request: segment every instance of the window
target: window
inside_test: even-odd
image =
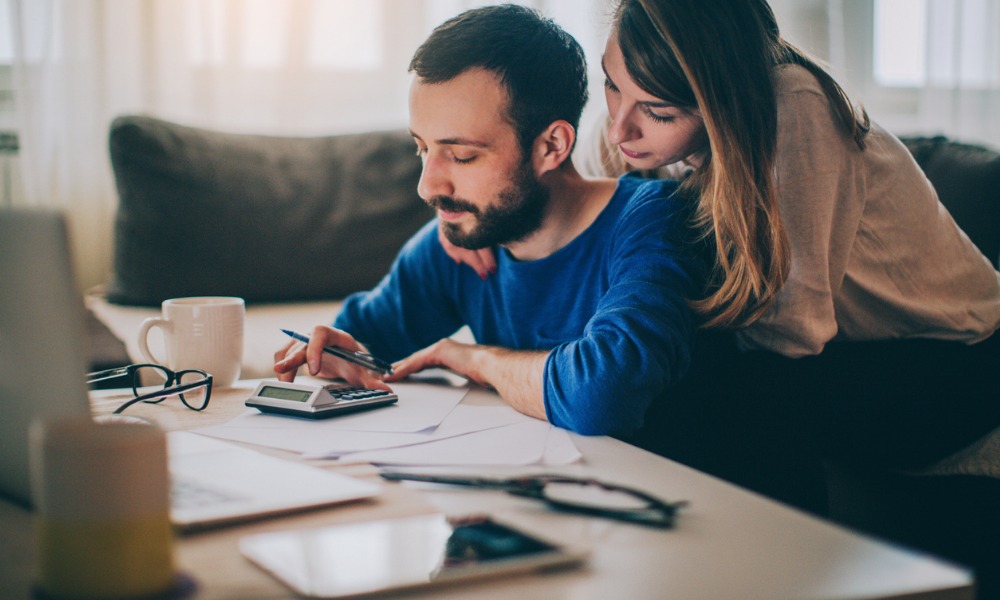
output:
[[[874,40],[873,73],[876,84],[888,87],[956,87],[964,89],[1000,89],[1000,43],[996,34],[1000,29],[1000,4],[994,0],[874,0]]]
[[[14,112],[13,71],[12,67],[14,58],[14,36],[11,0],[0,0],[0,153],[7,151],[10,136],[9,132],[13,130]]]
[[[826,0],[835,73],[855,100],[861,101],[872,118],[885,128],[899,135],[944,135],[961,140],[1000,148],[1000,72],[1000,3],[996,0]]]
[[[0,63],[10,64],[13,59],[13,32],[10,0],[0,0],[0,35]]]
[[[13,205],[15,195],[20,193],[20,180],[16,156],[19,148],[18,139],[15,129],[15,98],[13,86],[13,63],[14,55],[12,17],[10,0],[0,0],[0,207]]]
[[[873,68],[875,81],[882,85],[902,87],[914,87],[923,85],[925,78],[925,63],[926,11],[921,0],[876,0],[874,22],[874,47]]]
[[[351,0],[313,0],[305,5],[267,0],[246,0],[238,5],[220,0],[187,0],[183,11],[188,24],[183,30],[189,38],[183,44],[193,65],[217,67],[238,65],[250,69],[278,69],[297,62],[309,68],[360,71],[374,70],[382,66],[383,30],[383,3]],[[302,34],[302,40],[289,39],[294,34]]]

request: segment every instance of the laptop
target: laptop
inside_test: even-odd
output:
[[[175,528],[184,531],[200,529],[257,518],[374,497],[382,490],[380,485],[327,471],[298,462],[276,457],[220,440],[188,432],[168,432],[168,458],[171,477],[171,520]]]
[[[54,418],[89,414],[87,390],[84,378],[84,310],[71,265],[66,226],[59,213],[31,210],[3,209],[0,213],[0,285],[3,289],[0,304],[0,453],[0,494],[30,508],[28,457],[28,432],[31,421],[38,416]]]
[[[74,279],[65,221],[61,213],[28,209],[1,209],[0,214],[0,389],[0,495],[30,509],[31,505],[28,459],[28,428],[35,418],[51,419],[91,414],[85,380],[83,301]],[[373,497],[380,492],[381,486],[189,432],[168,432],[169,467],[171,478],[171,520],[178,529],[188,530]]]

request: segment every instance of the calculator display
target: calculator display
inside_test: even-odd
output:
[[[312,394],[312,392],[273,386],[265,386],[255,395],[262,397],[299,402],[304,402],[308,401]]]

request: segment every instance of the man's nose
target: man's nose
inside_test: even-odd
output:
[[[418,185],[418,195],[426,201],[438,196],[449,196],[454,195],[454,188],[451,183],[447,168],[435,157],[427,156],[424,160],[420,179]]]

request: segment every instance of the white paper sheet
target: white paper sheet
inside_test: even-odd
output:
[[[550,427],[543,458],[541,462],[546,465],[568,465],[579,461],[584,457],[570,437],[568,431],[555,427]]]
[[[468,387],[403,382],[390,384],[399,399],[397,403],[391,406],[321,420],[325,430],[361,431],[407,433],[429,430],[439,425],[460,402],[468,391]],[[289,421],[308,421],[304,419],[291,419],[284,416],[262,414],[254,410],[226,423],[226,428],[278,429],[285,430],[290,428]],[[313,380],[302,379],[308,383]]]
[[[419,433],[348,431],[335,426],[334,419],[313,421],[276,416],[264,416],[254,411],[237,417],[226,424],[197,429],[197,433],[217,438],[249,443],[301,453],[310,458],[334,458],[347,453],[419,444],[512,424],[535,420],[506,406],[468,406],[458,405],[438,427]],[[265,427],[254,427],[247,424],[257,422],[267,423]],[[380,409],[372,413],[388,411]]]
[[[198,433],[218,438],[266,446],[300,453],[309,458],[341,458],[345,461],[408,465],[494,465],[569,464],[580,459],[581,455],[565,431],[520,413],[507,405],[458,404],[467,389],[423,384],[403,384],[415,389],[397,389],[402,406],[375,410],[361,414],[367,419],[353,419],[354,425],[368,430],[350,430],[350,416],[324,420],[312,420],[259,414],[254,409],[222,425],[197,429]],[[389,419],[394,408],[400,408],[414,414]],[[428,417],[419,417],[420,409],[425,406],[436,414]],[[456,403],[445,416],[440,416],[446,401]],[[420,424],[436,422],[440,424],[413,431],[407,431]],[[379,425],[378,418],[384,418],[386,422]]]
[[[488,407],[458,405],[437,428],[404,437],[393,438],[388,435],[373,435],[366,432],[356,432],[362,434],[351,439],[346,438],[328,442],[327,450],[321,453],[312,455],[307,454],[306,458],[337,458],[346,454],[363,451],[403,447],[427,443],[525,422],[536,420],[505,406]]]
[[[356,453],[345,457],[352,461],[369,462],[382,465],[421,465],[425,466],[450,465],[523,465],[540,463],[544,456],[550,425],[545,421],[534,420],[476,432],[418,445]]]

